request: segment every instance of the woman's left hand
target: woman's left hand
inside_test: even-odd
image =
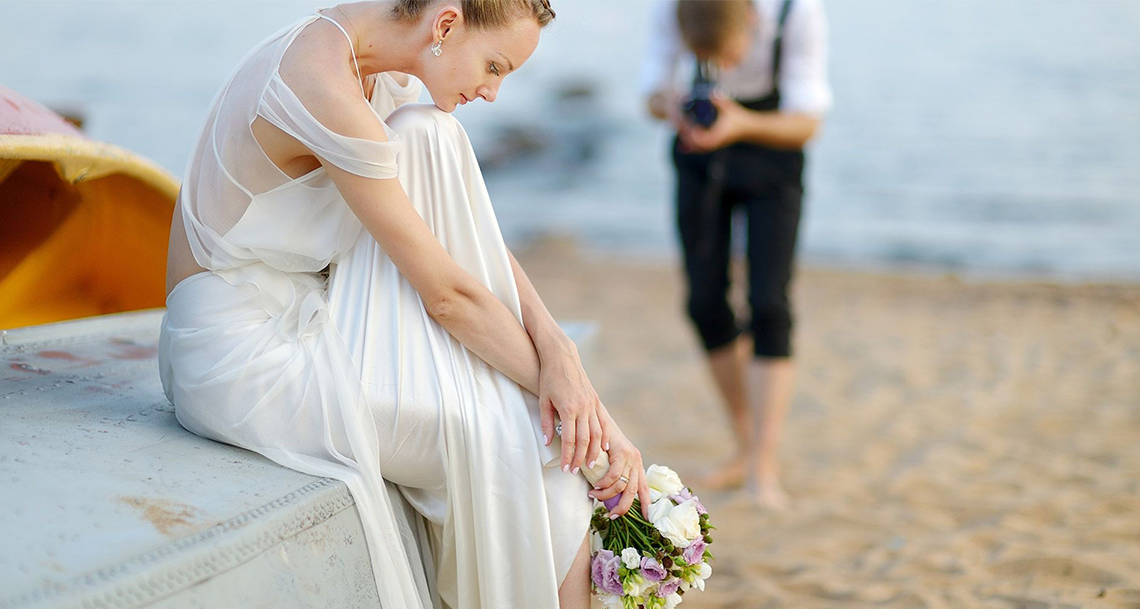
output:
[[[679,133],[682,145],[690,152],[703,153],[711,152],[735,143],[740,140],[743,134],[743,126],[748,110],[730,98],[714,95],[711,100],[717,111],[717,117],[710,127],[706,129],[691,123],[686,123]]]
[[[541,416],[541,424],[547,445],[555,439],[555,419],[557,414],[561,424],[562,452],[561,464],[564,471],[575,473],[584,464],[590,467],[609,441],[599,413],[601,405],[599,397],[582,366],[576,349],[571,342],[567,348],[552,356],[541,357],[539,387],[539,405]]]

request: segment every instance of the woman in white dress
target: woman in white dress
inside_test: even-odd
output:
[[[449,113],[459,104],[494,99],[503,78],[527,61],[552,13],[547,0],[392,0],[336,6],[306,16],[264,40],[243,59],[216,96],[188,167],[172,226],[167,279],[167,309],[160,336],[160,376],[181,424],[196,434],[256,451],[289,468],[344,480],[357,503],[383,608],[588,607],[590,498],[623,497],[611,515],[624,514],[636,496],[649,505],[640,454],[609,416],[583,371],[573,344],[558,327],[503,241],[466,132]],[[611,470],[592,491],[579,473],[608,448]],[[422,81],[435,105],[402,105],[418,98]],[[555,436],[555,416],[561,419],[561,442]]]

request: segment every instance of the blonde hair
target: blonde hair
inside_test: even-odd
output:
[[[555,18],[555,12],[551,9],[549,0],[457,0],[466,22],[475,28],[492,28],[507,25],[513,18],[532,16],[536,20],[540,27],[544,27]],[[400,21],[415,21],[430,6],[440,0],[397,0],[393,10],[395,18]]]
[[[715,53],[720,51],[722,46],[731,36],[747,27],[749,13],[753,8],[751,0],[677,0],[677,19],[682,38],[690,50],[699,53]]]

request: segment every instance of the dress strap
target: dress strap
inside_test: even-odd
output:
[[[367,94],[364,89],[361,74],[355,53],[354,44],[352,39],[344,28],[335,20],[318,11],[316,15],[333,23],[344,35],[349,42],[350,50],[356,70],[360,84],[362,93],[367,99]]]

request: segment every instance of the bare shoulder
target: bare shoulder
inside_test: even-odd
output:
[[[384,130],[364,98],[353,62],[350,45],[344,35],[335,25],[324,19],[318,19],[304,27],[282,57],[279,69],[281,77],[309,112],[326,127],[343,135],[380,141],[388,140]]]

